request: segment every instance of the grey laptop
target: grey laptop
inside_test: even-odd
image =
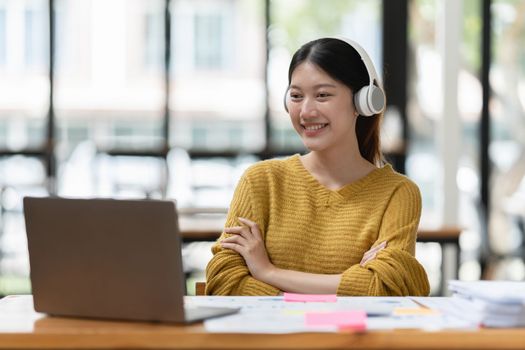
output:
[[[224,308],[184,307],[185,281],[182,264],[181,247],[175,203],[167,201],[94,199],[36,198],[27,197],[23,200],[30,261],[30,273],[35,310],[53,315],[113,319],[186,323],[201,320],[206,318],[234,313],[237,309]]]

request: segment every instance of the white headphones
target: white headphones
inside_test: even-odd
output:
[[[382,112],[385,108],[386,103],[385,94],[381,86],[381,82],[372,62],[366,51],[356,42],[346,38],[337,37],[334,38],[345,42],[354,48],[360,56],[365,66],[369,76],[369,85],[363,87],[354,94],[354,104],[359,115],[366,116],[372,116]],[[285,109],[288,113],[287,102],[288,89],[286,92],[284,101]]]

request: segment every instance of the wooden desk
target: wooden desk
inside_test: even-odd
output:
[[[65,318],[49,317],[33,312],[31,298],[9,297],[0,301],[0,349],[123,349],[302,349],[489,349],[525,349],[525,329],[484,329],[477,331],[456,331],[426,332],[415,330],[374,331],[363,333],[307,333],[285,334],[224,334],[207,332],[201,324],[186,326],[163,324],[128,322],[118,322]]]

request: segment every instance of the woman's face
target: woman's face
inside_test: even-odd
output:
[[[297,66],[292,74],[287,103],[289,113],[294,127],[308,149],[314,151],[324,151],[338,146],[343,147],[351,143],[355,132],[355,122],[358,114],[355,109],[353,101],[353,94],[349,87],[331,77],[311,62],[306,61]]]

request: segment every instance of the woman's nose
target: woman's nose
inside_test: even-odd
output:
[[[308,98],[304,98],[301,107],[300,113],[301,117],[307,117],[316,116],[318,112],[316,104],[314,99]]]

